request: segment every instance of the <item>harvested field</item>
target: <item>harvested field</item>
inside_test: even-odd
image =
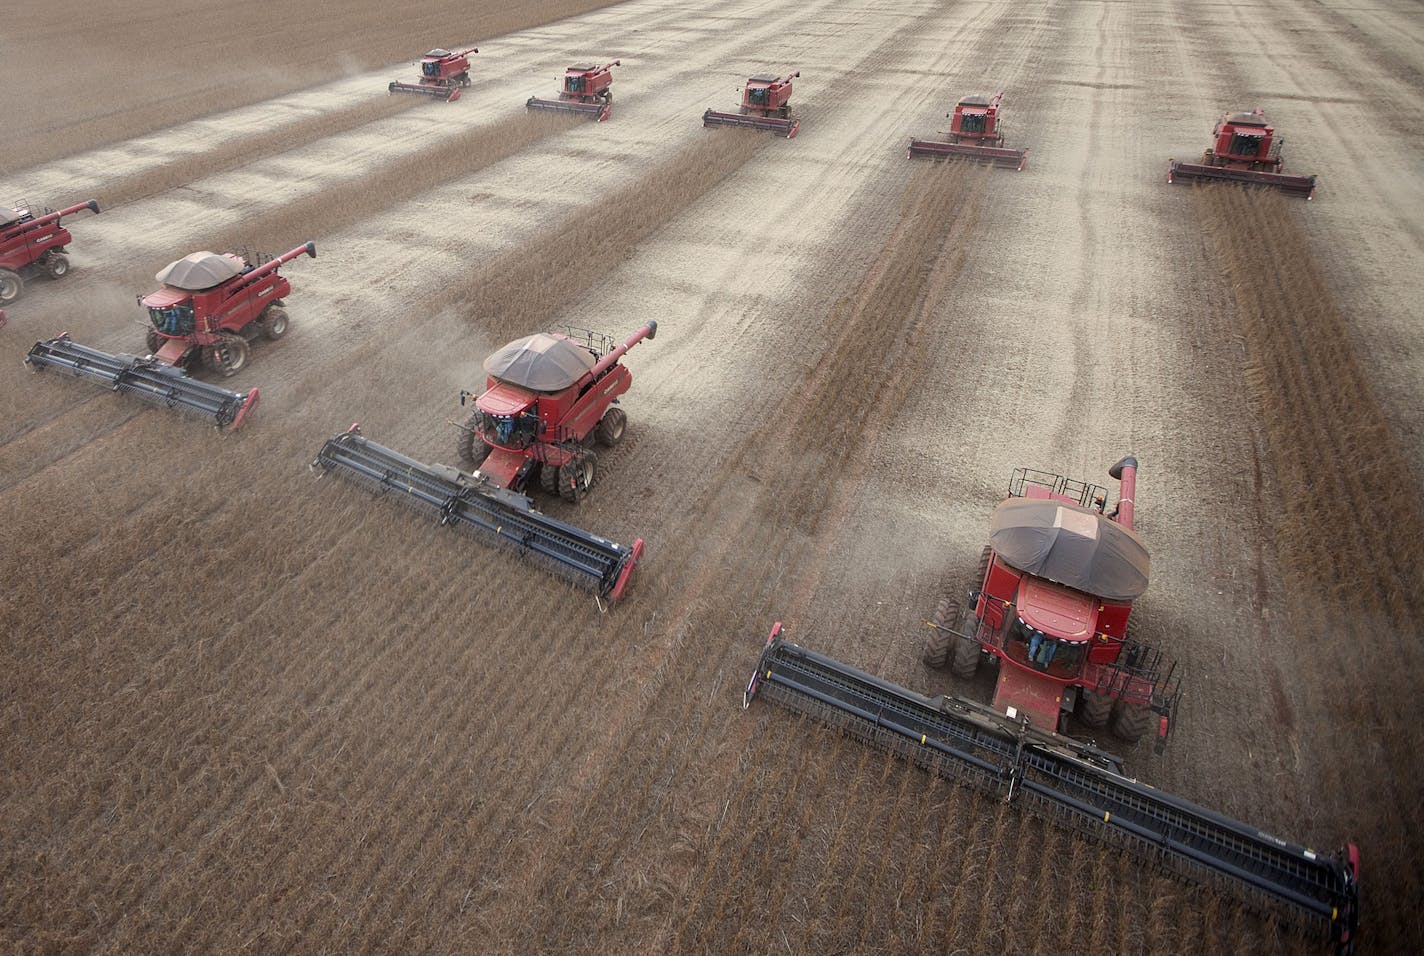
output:
[[[0,186],[40,204],[99,198],[104,214],[74,218],[73,275],[30,282],[0,338],[0,760],[0,942],[16,951],[887,952],[1320,952],[1324,947],[1273,919],[767,705],[740,710],[741,690],[772,620],[799,642],[926,693],[990,693],[920,664],[921,619],[969,576],[1012,468],[1027,465],[1096,480],[1124,452],[1141,459],[1137,526],[1155,557],[1136,625],[1187,669],[1187,696],[1177,736],[1164,757],[1139,744],[1124,756],[1137,777],[1325,852],[1355,841],[1364,855],[1364,952],[1421,951],[1421,763],[1405,705],[1420,686],[1424,580],[1424,365],[1416,343],[1424,285],[1424,186],[1401,175],[1424,147],[1424,18],[1409,4],[1223,4],[1207,19],[1183,0],[1073,4],[815,0],[793,7],[578,2],[244,7],[251,30],[194,10],[184,38],[225,58],[196,81],[180,62],[141,55],[172,5],[93,3],[78,33],[26,5],[0,40],[8,91]],[[630,354],[629,430],[582,507],[541,501],[551,515],[649,550],[623,603],[603,614],[586,593],[406,509],[307,469],[322,441],[357,419],[370,437],[426,461],[450,461],[458,390],[479,385],[484,354],[526,331],[569,323],[624,336],[651,318],[660,334]],[[28,346],[61,331],[111,352],[140,349],[142,317],[132,302],[165,263],[196,248],[286,249],[311,238],[320,257],[290,264],[292,330],[227,385],[264,392],[251,425],[230,437],[80,383],[20,367]],[[1318,200],[1165,184],[1167,157],[1197,154],[1221,110],[1262,105],[1287,138],[1291,169],[1321,176]],[[1009,144],[1032,149],[1023,173],[905,161],[907,136],[931,134],[956,95],[1003,88]],[[798,68],[795,140],[699,127],[704,107],[728,108],[748,71]],[[564,65],[579,57],[622,59],[609,123],[522,112]],[[450,105],[384,93],[428,46],[478,43],[473,86]],[[94,94],[38,108],[45,62],[64,39]]]

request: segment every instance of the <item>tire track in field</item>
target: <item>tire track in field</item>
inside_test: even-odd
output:
[[[1424,846],[1399,809],[1424,803],[1419,757],[1395,704],[1409,697],[1424,662],[1417,636],[1424,631],[1424,519],[1407,462],[1354,348],[1348,321],[1324,278],[1290,202],[1275,193],[1234,189],[1193,189],[1193,209],[1213,237],[1216,260],[1230,282],[1248,358],[1248,387],[1263,429],[1282,499],[1276,531],[1292,591],[1291,640],[1310,652],[1293,654],[1292,666],[1330,698],[1329,713],[1364,731],[1365,736],[1322,748],[1329,761],[1321,774],[1332,804],[1362,785],[1379,794],[1356,820],[1356,839],[1372,870],[1398,874],[1370,891],[1369,933],[1386,948],[1412,948],[1420,942],[1420,928],[1411,917],[1424,886],[1410,861],[1424,853]]]

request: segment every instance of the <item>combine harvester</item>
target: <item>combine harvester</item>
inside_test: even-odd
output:
[[[574,113],[585,115],[596,122],[602,122],[609,118],[613,96],[610,88],[612,80],[611,69],[622,64],[616,60],[603,66],[592,64],[575,65],[567,67],[557,99],[549,100],[531,97],[526,102],[526,108]]]
[[[419,462],[363,437],[356,426],[326,442],[312,465],[325,473],[333,470],[384,491],[399,491],[409,503],[435,510],[441,523],[491,532],[500,541],[517,545],[521,552],[594,588],[600,600],[618,601],[643,551],[641,538],[628,548],[540,513],[525,492],[533,484],[576,505],[587,496],[597,477],[598,457],[591,445],[615,446],[624,438],[627,415],[614,403],[631,386],[631,374],[619,361],[638,341],[656,336],[656,322],[649,322],[616,348],[609,337],[571,330],[566,334],[540,333],[516,340],[488,357],[483,365],[489,376],[482,394],[461,391],[461,404],[474,397],[474,409],[456,437],[456,454],[473,472]]]
[[[1274,188],[1288,195],[1312,199],[1316,189],[1316,177],[1283,175],[1284,162],[1281,152],[1284,140],[1267,123],[1262,108],[1248,113],[1224,114],[1213,130],[1213,145],[1206,150],[1200,164],[1169,160],[1168,182],[1222,181]]]
[[[98,215],[100,208],[94,199],[34,217],[27,208],[0,207],[0,305],[7,305],[18,299],[23,292],[25,279],[41,273],[55,280],[67,274],[71,266],[65,249],[72,241],[72,235],[61,223],[61,218],[87,209]]]
[[[1002,168],[1011,168],[1022,171],[1029,151],[1004,148],[1003,125],[998,115],[999,107],[1003,92],[999,91],[990,99],[977,95],[966,96],[957,103],[952,113],[946,114],[952,121],[947,141],[911,139],[906,158],[961,158]]]
[[[799,120],[792,120],[789,99],[793,89],[791,81],[801,75],[796,71],[782,78],[768,72],[751,75],[745,84],[742,103],[737,114],[707,109],[703,115],[703,127],[734,126],[769,131],[791,138],[795,136],[799,127]]]
[[[1024,467],[1011,474],[1008,499],[996,508],[966,609],[952,596],[939,603],[924,654],[925,663],[935,668],[950,663],[956,677],[971,678],[983,660],[996,662],[998,669],[993,707],[1012,718],[1022,716],[1042,731],[1065,732],[1071,714],[1094,730],[1109,724],[1114,735],[1131,744],[1156,725],[1158,753],[1165,747],[1181,695],[1179,674],[1159,653],[1127,636],[1132,601],[1146,591],[1150,561],[1149,552],[1133,530],[1137,460],[1129,455],[1113,466],[1108,475],[1120,481],[1118,504],[1111,515],[1104,515],[1108,493],[1102,486]],[[973,630],[958,630],[967,615]]]
[[[240,394],[190,378],[185,371],[198,362],[227,378],[246,367],[250,341],[260,335],[273,340],[283,338],[290,326],[283,298],[291,292],[290,282],[277,271],[281,265],[301,255],[316,256],[316,244],[309,242],[256,266],[236,255],[198,252],[173,262],[155,276],[163,288],[138,300],[149,312],[150,325],[146,333],[147,356],[114,355],[73,342],[67,333],[33,346],[24,361],[36,370],[55,366],[172,409],[196,413],[221,429],[236,430],[260,401],[257,388]]]
[[[421,60],[421,75],[417,83],[389,82],[388,93],[410,93],[431,96],[451,103],[460,97],[461,89],[471,86],[468,55],[480,52],[476,47],[454,52],[437,48],[427,53]]]
[[[936,632],[968,649],[960,653],[933,639],[927,655],[942,662],[948,654],[957,662],[988,655],[999,658],[1000,679],[994,707],[951,696],[927,697],[783,639],[780,621],[773,626],[743,696],[745,708],[759,695],[815,718],[928,769],[1132,851],[1145,860],[1186,878],[1222,881],[1260,909],[1281,914],[1304,928],[1322,927],[1341,953],[1352,952],[1359,922],[1359,852],[1353,844],[1325,856],[1124,776],[1121,758],[1093,744],[1056,732],[1071,696],[1079,698],[1079,713],[1088,723],[1111,712],[1159,711],[1164,725],[1178,700],[1174,682],[1153,679],[1133,658],[1133,644],[1123,637],[1128,606],[1114,606],[1055,578],[1089,577],[1127,585],[1120,590],[1140,593],[1145,586],[1146,556],[1130,532],[1136,463],[1129,457],[1112,470],[1123,481],[1115,519],[1103,516],[1107,496],[1097,487],[1055,479],[1046,484],[1032,484],[1033,472],[1015,472],[1019,491],[996,512],[982,587],[971,594],[981,625],[972,637],[937,626]],[[1054,685],[1064,698],[1053,707],[1043,707]],[[1047,506],[1062,510],[1045,524]],[[1133,732],[1141,718],[1128,718]]]

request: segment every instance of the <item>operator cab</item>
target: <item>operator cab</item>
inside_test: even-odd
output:
[[[477,428],[483,440],[492,446],[513,450],[524,450],[536,441],[540,430],[536,395],[520,387],[500,381],[477,398],[476,407],[481,414]]]
[[[1071,680],[1080,674],[1097,625],[1098,601],[1086,594],[1040,578],[1025,576],[1021,582],[1015,603],[1017,613],[1010,619],[1004,645],[1005,653],[1013,662],[1040,672],[1058,680]]]
[[[196,331],[192,298],[190,293],[175,288],[165,287],[140,299],[140,304],[148,310],[151,324],[156,331],[165,336],[179,336],[191,334]]]

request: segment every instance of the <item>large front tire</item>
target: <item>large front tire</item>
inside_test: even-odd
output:
[[[220,337],[219,342],[205,350],[205,358],[209,368],[227,378],[234,376],[240,372],[247,364],[250,348],[247,341],[240,335],[233,333],[223,333]]]
[[[1111,730],[1114,736],[1128,743],[1134,743],[1141,739],[1151,727],[1153,714],[1151,710],[1145,706],[1132,704],[1119,700],[1114,708]]]
[[[491,450],[478,433],[477,428],[481,412],[473,411],[467,419],[464,426],[458,430],[456,440],[456,453],[458,459],[475,469],[487,458]]]
[[[950,598],[945,598],[939,602],[932,620],[933,625],[925,644],[922,659],[926,665],[935,668],[942,668],[948,660],[951,643],[957,641],[956,637],[941,628],[952,627],[958,622],[960,609],[958,602]]]
[[[1110,718],[1114,701],[1111,696],[1083,688],[1077,715],[1084,725],[1090,728],[1099,729],[1105,726]]]
[[[541,490],[550,495],[557,496],[559,492],[559,468],[547,463],[541,463],[539,471],[539,482]]]
[[[975,641],[955,637],[951,662],[951,671],[956,677],[965,678],[972,678],[977,672],[982,656],[979,644]]]
[[[559,469],[559,491],[562,498],[569,503],[577,504],[585,499],[596,481],[597,473],[597,454],[591,450],[585,450]]]

